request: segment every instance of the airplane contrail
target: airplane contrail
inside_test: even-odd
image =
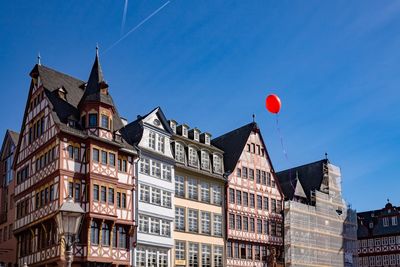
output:
[[[160,7],[143,20],[138,24],[130,30],[118,40],[109,47],[102,53],[104,54],[110,50],[118,44],[132,33],[142,26],[142,25],[150,19],[159,12],[171,2],[170,0],[166,2]]]
[[[123,15],[121,25],[121,37],[123,33],[126,20],[127,10],[128,4],[128,0],[125,0]]]

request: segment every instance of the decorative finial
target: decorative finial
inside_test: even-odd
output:
[[[390,203],[389,197],[387,200],[388,203]]]
[[[327,161],[328,157],[328,153],[325,152],[325,158]]]
[[[38,61],[38,65],[41,65],[41,59],[40,52],[39,52],[37,57]]]
[[[99,46],[97,42],[96,44],[96,55],[98,58],[99,54]]]
[[[255,114],[252,114],[253,122],[254,124],[255,120]]]

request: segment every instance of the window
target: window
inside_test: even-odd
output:
[[[127,162],[126,160],[118,159],[118,170],[121,172],[127,172]]]
[[[146,233],[148,233],[149,229],[149,225],[148,222],[149,218],[147,216],[139,215],[139,232]]]
[[[254,256],[255,260],[259,260],[261,259],[260,254],[260,246],[258,245],[254,245]]]
[[[146,250],[144,248],[140,247],[138,247],[136,251],[136,265],[139,267],[145,267],[146,265]]]
[[[184,208],[176,207],[175,210],[175,229],[181,231],[185,231],[185,212]]]
[[[397,219],[397,217],[395,216],[393,217],[392,218],[392,225],[395,226],[398,224]]]
[[[257,219],[257,232],[258,234],[262,234],[262,220],[261,219]]]
[[[242,170],[242,177],[246,179],[248,178],[248,169],[245,167],[243,167]]]
[[[74,198],[75,202],[80,202],[81,200],[81,184],[79,183],[75,183],[74,186]],[[46,202],[48,202],[48,192],[47,187],[45,192],[46,198]]]
[[[89,114],[89,127],[97,127],[97,114]]]
[[[169,181],[171,181],[171,176],[172,178],[171,171],[172,169],[170,165],[167,165],[163,164],[163,175],[162,179]]]
[[[178,260],[185,260],[185,253],[186,255],[185,248],[185,242],[183,241],[175,241],[175,259]]]
[[[261,173],[262,184],[265,185],[267,184],[266,177],[266,173],[267,172],[263,171]]]
[[[227,256],[228,258],[232,258],[232,245],[231,241],[228,241],[227,244]]]
[[[114,203],[114,190],[113,188],[109,188],[108,191],[108,203],[113,205]]]
[[[199,245],[196,243],[189,243],[189,267],[198,267],[199,265],[198,257],[199,249]]]
[[[109,163],[111,166],[115,166],[115,154],[113,153],[109,153]]]
[[[201,233],[206,234],[211,234],[211,214],[208,212],[201,211]]]
[[[102,228],[102,245],[107,246],[111,245],[110,244],[110,228],[108,224],[107,223],[103,223]]]
[[[142,157],[140,160],[140,172],[146,174],[150,175],[150,160],[147,158]]]
[[[152,161],[152,176],[159,178],[161,178],[161,164],[160,162]]]
[[[235,242],[234,245],[234,258],[239,258],[239,244]]]
[[[231,229],[235,229],[235,215],[233,214],[229,214],[229,228]]]
[[[101,127],[107,129],[109,129],[109,117],[106,115],[102,114],[101,117]]]
[[[247,253],[246,258],[252,260],[253,258],[253,253],[252,253],[253,251],[252,246],[251,244],[247,244],[246,247]]]
[[[147,260],[148,266],[157,266],[157,251],[153,249],[149,249],[151,250],[148,250],[148,262]]]
[[[166,191],[163,191],[162,194],[162,206],[166,207],[171,208],[171,193]]]
[[[201,201],[205,202],[210,203],[210,185],[208,183],[202,182],[201,185]]]
[[[93,156],[92,158],[94,162],[99,162],[99,150],[94,148],[93,149]]]
[[[219,246],[214,246],[214,267],[223,267],[223,247]]]
[[[192,178],[189,178],[188,181],[188,197],[192,199],[197,200],[198,198],[198,187],[197,180]]]
[[[151,234],[155,234],[159,235],[160,233],[160,220],[155,218],[150,217],[150,232]]]
[[[119,233],[119,248],[128,248],[127,243],[127,232],[125,228],[126,227],[120,226],[118,227]]]
[[[169,237],[170,235],[170,222],[165,220],[161,220],[161,236],[164,236]]]
[[[68,196],[73,197],[73,192],[74,186],[73,182],[68,182]],[[42,202],[44,205],[45,201],[46,203],[45,198],[43,195]]]
[[[270,226],[271,234],[272,236],[276,236],[276,222],[274,221],[270,221]]]
[[[117,192],[117,208],[121,208],[121,193],[119,192]]]
[[[255,201],[254,194],[252,193],[250,193],[250,207],[253,208],[255,207]]]
[[[202,251],[201,249],[202,257],[202,267],[211,267],[211,245],[202,244]]]
[[[242,192],[238,190],[236,190],[236,203],[237,205],[241,205],[242,203],[242,198],[241,200]]]
[[[204,151],[201,151],[201,168],[205,170],[209,170],[209,156],[208,152]]]
[[[106,193],[107,189],[105,186],[101,186],[101,200],[102,202],[106,202],[106,197],[107,191]]]
[[[99,244],[99,226],[97,222],[93,220],[91,223],[91,243],[97,245]]]
[[[383,225],[384,227],[388,227],[389,225],[389,220],[386,216],[384,219],[383,217]]]
[[[146,185],[141,184],[140,187],[140,201],[141,201],[145,202],[150,203],[150,187]]]
[[[254,218],[250,218],[250,232],[255,232],[255,223]]]
[[[248,217],[244,216],[243,219],[243,231],[246,231],[247,233],[248,229]]]
[[[198,232],[198,211],[196,210],[189,209],[188,212],[188,221],[189,231],[192,232]]]
[[[198,166],[197,152],[193,147],[189,147],[189,165],[194,166]]]
[[[214,233],[212,233],[216,236],[222,236],[222,215],[214,214],[213,225],[213,229]]]
[[[263,199],[264,203],[264,206],[263,207],[265,211],[268,211],[269,209],[269,198],[268,197],[264,197],[264,201]]]
[[[183,145],[179,143],[175,143],[175,156],[176,160],[182,163],[186,162],[185,161],[184,145],[183,147]]]
[[[237,168],[236,172],[236,176],[239,177],[241,177],[241,169],[239,168]]]
[[[161,205],[161,190],[156,188],[152,188],[152,192],[151,196],[152,194],[151,200],[152,204]]]
[[[101,163],[103,164],[107,164],[107,152],[105,151],[101,151]]]
[[[231,188],[229,188],[229,203],[230,203],[234,204],[235,202],[235,190]]]
[[[74,150],[73,152],[74,148],[72,145],[70,145],[67,147],[68,153],[68,158],[73,159],[74,157]]]
[[[241,245],[240,243],[240,258],[242,259],[246,259],[246,244],[242,243]]]
[[[276,213],[276,199],[271,199],[271,206],[272,212]]]
[[[222,161],[221,156],[217,155],[213,155],[214,165],[213,163],[214,168],[214,172],[218,173],[222,173]]]
[[[95,185],[97,184],[93,185],[93,199],[96,201],[100,200],[99,199],[99,185]]]
[[[149,133],[149,147],[153,149],[154,151],[155,149],[156,136],[155,132],[151,131]]]
[[[164,153],[165,149],[165,137],[160,135],[158,135],[158,139],[157,150],[162,153]]]
[[[268,171],[267,176],[267,186],[271,186],[271,175]]]
[[[266,235],[269,235],[269,233],[268,220],[264,220],[263,223],[264,221],[264,228],[263,226],[264,230],[264,234]]]
[[[121,194],[122,198],[121,197],[122,201],[121,200],[122,204],[121,202],[122,205],[121,206],[123,207],[121,208],[126,208],[126,195],[127,194],[123,193]]]
[[[185,197],[185,193],[184,178],[183,176],[175,176],[175,196],[181,197]]]
[[[262,210],[263,206],[262,205],[262,201],[263,197],[259,195],[257,195],[257,209]]]
[[[213,201],[214,204],[221,205],[222,203],[222,190],[221,186],[217,185],[212,185]]]
[[[256,169],[256,182],[259,184],[261,184],[261,171],[258,169]]]
[[[243,192],[243,196],[242,194],[243,200],[243,206],[248,207],[248,193],[247,192]]]
[[[241,215],[236,215],[236,229],[238,230],[242,230],[242,219]]]
[[[254,170],[253,169],[249,169],[249,178],[250,180],[254,180]]]

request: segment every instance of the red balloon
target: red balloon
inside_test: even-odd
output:
[[[268,95],[266,99],[266,107],[269,112],[276,114],[280,111],[281,106],[281,102],[278,96],[274,94],[270,94],[272,95]]]

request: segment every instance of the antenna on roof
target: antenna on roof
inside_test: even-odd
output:
[[[253,122],[254,124],[255,120],[255,114],[252,114]]]
[[[38,63],[36,64],[41,65],[41,59],[40,52],[39,52],[37,57],[38,61]]]

